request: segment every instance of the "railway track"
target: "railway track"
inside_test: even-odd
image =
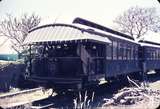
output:
[[[37,91],[42,90],[42,88],[33,88],[35,89],[31,89],[19,91],[10,93],[8,93],[0,95],[0,100],[6,98],[20,95],[21,94],[25,94]]]
[[[24,90],[20,91],[11,93],[7,93],[2,95],[0,95],[0,104],[1,108],[8,109],[12,108],[13,109],[15,107],[22,107],[27,106],[32,104],[32,102],[46,98],[50,95],[48,94],[50,93],[44,92],[43,88],[35,88],[33,89]]]

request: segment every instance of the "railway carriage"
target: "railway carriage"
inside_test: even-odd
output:
[[[78,88],[82,88],[82,85],[96,84],[99,80],[100,79],[105,77],[105,60],[105,46],[112,42],[106,37],[100,35],[96,32],[92,32],[92,31],[79,28],[75,26],[63,24],[54,24],[52,25],[47,25],[36,28],[30,31],[29,35],[28,36],[24,41],[24,45],[28,46],[28,51],[26,59],[26,77],[30,77],[28,79],[41,83],[45,83],[49,86],[53,86],[57,88]]]
[[[151,70],[154,70],[158,73],[160,69],[160,44],[154,42],[148,41],[140,41],[141,47],[142,52],[140,53],[142,53],[143,63],[144,72],[147,72]]]
[[[43,84],[49,87],[53,87],[58,90],[71,90],[82,89],[89,86],[101,84],[102,80],[108,81],[116,78],[123,77],[127,75],[138,75],[142,72],[145,72],[151,69],[160,70],[160,60],[159,62],[160,54],[160,49],[159,45],[146,43],[143,42],[139,43],[134,41],[134,39],[129,36],[87,20],[79,18],[75,18],[72,25],[68,24],[54,24],[46,25],[35,28],[30,31],[27,37],[24,42],[24,46],[28,48],[24,54],[25,59],[26,67],[25,77],[29,80],[33,81],[39,84]],[[87,26],[87,29],[75,25],[75,23]]]

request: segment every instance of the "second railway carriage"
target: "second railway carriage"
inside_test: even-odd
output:
[[[140,41],[141,47],[141,56],[143,61],[142,62],[144,70],[144,72],[147,72],[151,70],[154,70],[158,73],[160,70],[160,44],[158,43],[153,42],[149,41]]]
[[[77,23],[88,26],[90,29],[83,28],[75,25],[65,24],[54,24],[46,25],[35,28],[30,31],[27,37],[24,42],[24,46],[29,49],[24,52],[25,61],[26,65],[26,70],[25,77],[29,80],[44,84],[50,87],[53,87],[58,90],[64,90],[69,89],[73,90],[77,89],[81,89],[90,85],[98,85],[103,80],[110,80],[117,77],[123,77],[127,75],[136,75],[145,70],[156,69],[160,69],[159,65],[159,61],[154,60],[150,56],[156,55],[155,59],[160,56],[158,47],[155,47],[156,45],[149,46],[142,43],[140,44],[136,42],[129,36],[89,21],[80,18],[76,18],[72,23]],[[157,64],[152,63],[157,61]],[[101,29],[103,31],[97,31]],[[148,52],[152,51],[152,53]],[[145,68],[148,67],[148,69]]]

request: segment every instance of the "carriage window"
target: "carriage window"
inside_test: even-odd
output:
[[[113,60],[116,60],[117,58],[117,42],[115,41],[113,41]]]
[[[105,46],[103,45],[98,45],[97,47],[98,53],[99,58],[100,57],[104,57],[105,54],[104,51]]]
[[[154,60],[156,60],[156,50],[154,50]]]
[[[152,52],[152,60],[154,60],[154,50],[152,49],[151,48]]]
[[[151,60],[152,58],[151,49],[149,47],[147,50],[148,56],[148,60]]]
[[[155,50],[153,50],[153,60],[155,60]]]
[[[159,50],[157,50],[157,61],[159,58]]]
[[[157,58],[156,48],[155,50],[154,48],[154,60],[158,59]]]
[[[156,53],[156,60],[160,59],[159,58],[159,52],[157,48]]]
[[[85,44],[84,45],[84,46],[87,51],[91,57],[104,57],[105,55],[105,49],[106,45],[102,44],[91,43],[87,43]]]
[[[156,48],[156,60],[158,60],[158,50]]]
[[[105,58],[110,59],[112,59],[112,44],[108,44],[106,47],[107,51],[106,49],[106,55],[107,57]]]
[[[154,60],[158,59],[157,58],[157,53],[155,48],[154,52],[154,56],[155,54]]]
[[[151,60],[153,60],[153,51],[154,50],[150,49],[151,55]]]
[[[130,44],[130,60],[132,60],[132,46]]]
[[[130,47],[131,46],[127,45],[127,60],[130,60],[130,53],[131,49],[130,51]]]
[[[135,50],[133,45],[132,48],[132,57],[131,55],[132,59],[133,61],[134,59],[134,52]]]
[[[155,56],[154,50],[152,48],[152,60],[154,60]]]
[[[139,47],[135,46],[134,57],[135,55],[135,60],[138,60],[138,48]]]
[[[154,58],[153,60],[156,60],[156,50],[152,50],[155,52],[152,53],[154,53],[153,57],[154,55],[153,59]]]
[[[150,57],[151,55],[150,60],[153,60],[153,52],[151,48],[150,50]]]
[[[159,50],[157,50],[157,60],[159,60]]]
[[[160,50],[158,50],[158,60],[160,60]]]
[[[126,46],[127,45],[123,44],[123,60],[126,60]]]
[[[39,46],[33,46],[31,47],[31,54],[32,54],[32,57],[35,57],[36,56],[36,57],[41,57],[42,55],[44,55],[44,51],[45,51],[45,46],[39,45]],[[30,49],[28,48],[28,49]],[[30,51],[28,50],[28,51]]]
[[[123,54],[123,44],[122,43],[118,43],[118,59],[121,60],[122,60]]]
[[[148,48],[146,51],[146,54],[147,60],[150,60],[150,52]]]
[[[91,51],[91,56],[93,57],[97,57],[98,56],[98,52],[97,47],[96,45],[92,45],[91,48],[90,53]],[[88,51],[89,51],[89,50],[88,49]]]
[[[153,60],[154,54],[152,49],[150,50],[151,52],[151,60]]]

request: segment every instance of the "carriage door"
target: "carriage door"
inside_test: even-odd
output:
[[[104,62],[105,58],[105,45],[100,44],[102,45],[98,44],[94,46],[93,45],[93,49],[92,53],[93,51],[92,55],[92,59],[91,72],[95,74],[104,74],[105,68],[104,69],[105,64],[104,66],[105,60]]]

